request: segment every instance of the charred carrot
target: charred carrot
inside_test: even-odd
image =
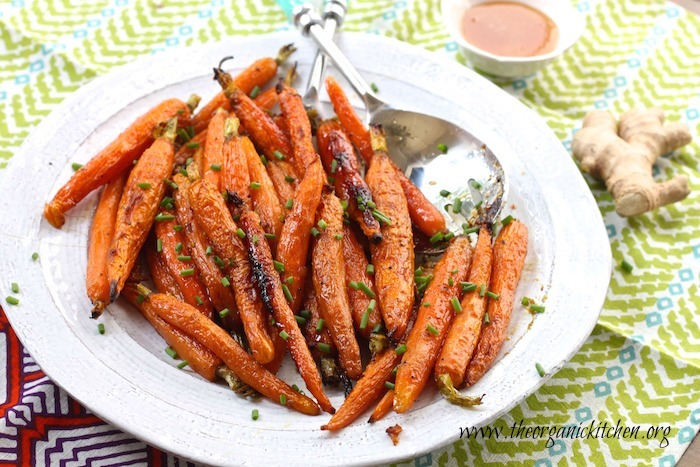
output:
[[[311,124],[301,97],[294,88],[280,83],[277,87],[280,107],[288,128],[295,166],[297,172],[300,176],[304,175],[307,166],[314,162],[319,157],[313,145],[311,128]]]
[[[254,97],[253,100],[258,107],[268,112],[277,104],[279,100],[276,88],[272,87]],[[285,75],[284,82],[287,86],[291,86],[298,76],[296,69],[296,64],[293,65]]]
[[[220,183],[220,174],[224,159],[224,151],[225,129],[226,121],[228,117],[228,113],[222,109],[215,113],[209,124],[207,131],[207,136],[202,157],[202,177],[210,182],[218,188]]]
[[[376,293],[373,274],[370,274],[369,264],[364,249],[357,239],[353,230],[350,226],[345,225],[343,231],[343,254],[345,266],[345,279],[350,307],[356,330],[366,338],[369,338],[372,331],[376,326],[382,324],[380,308],[377,304]],[[363,290],[359,288],[359,284],[363,284],[367,287]],[[357,284],[357,288],[352,285]]]
[[[173,142],[176,134],[177,120],[173,117],[162,130],[153,144],[143,154],[130,173],[123,192],[116,219],[114,237],[108,253],[108,276],[110,287],[110,302],[114,301],[121,291],[137,258],[139,252],[152,226],[165,191],[165,179],[169,176],[173,166],[174,150]]]
[[[410,409],[427,382],[451,323],[456,313],[460,312],[458,299],[461,282],[465,281],[471,258],[471,247],[466,237],[459,237],[450,245],[434,270],[434,278],[427,288],[422,302],[430,305],[419,307],[415,324],[406,341],[406,350],[397,371],[395,384],[394,409],[397,413],[404,413]]]
[[[262,364],[268,363],[275,358],[275,349],[267,329],[267,321],[261,298],[253,283],[253,278],[246,248],[239,237],[244,235],[233,221],[222,196],[210,182],[201,179],[192,183],[188,191],[188,198],[195,220],[208,237],[215,253],[224,261],[231,263],[224,268],[228,275],[223,280],[234,288],[236,303],[245,333],[255,359]]]
[[[181,290],[165,264],[163,256],[159,253],[154,245],[156,240],[154,236],[149,236],[148,243],[144,248],[145,252],[145,256],[148,266],[150,272],[150,276],[156,286],[156,290],[160,293],[164,293],[172,295],[182,301],[184,300]],[[129,282],[126,283],[128,287]]]
[[[275,254],[278,239],[282,229],[284,216],[284,211],[283,206],[280,202],[273,183],[255,148],[252,143],[247,137],[243,137],[241,142],[245,155],[250,182],[250,187],[249,191],[252,199],[252,207],[258,214],[267,239],[273,254]],[[254,186],[252,182],[257,182]]]
[[[487,296],[476,290],[466,292],[461,302],[461,307],[463,311],[456,316],[450,328],[436,364],[434,372],[436,378],[444,374],[448,375],[454,387],[458,388],[462,385],[467,366],[471,358],[481,331],[487,300]],[[492,266],[492,258],[491,235],[488,227],[482,226],[480,231],[467,281],[478,288],[483,284],[489,284]]]
[[[240,121],[236,118],[228,118],[226,120],[224,133],[225,137],[223,148],[223,167],[220,167],[221,173],[221,178],[220,189],[230,194],[234,193],[250,207],[250,191],[259,188],[259,181],[255,181],[255,185],[251,184],[247,162],[247,152],[252,148],[252,142],[249,146],[245,144],[244,140],[249,140],[240,136],[238,132]]]
[[[143,315],[181,359],[185,360],[194,371],[209,381],[215,381],[217,368],[222,364],[221,359],[199,342],[176,327],[159,317],[153,302],[138,292],[134,283],[129,282],[122,293]],[[176,298],[170,297],[174,301],[180,303]],[[194,310],[195,314],[199,312]]]
[[[303,307],[298,316],[297,320],[303,320],[304,324],[302,330],[305,337],[307,345],[320,368],[323,383],[327,385],[337,385],[341,380],[341,371],[336,359],[337,352],[331,336],[327,326],[320,324],[321,318],[318,302],[312,281],[307,281],[304,294]]]
[[[245,211],[241,216],[239,224],[244,233],[253,272],[253,277],[263,301],[270,312],[272,312],[276,322],[276,330],[284,339],[300,374],[304,380],[308,389],[316,399],[323,410],[329,413],[336,412],[323,390],[321,378],[293,313],[289,307],[279,276],[275,268],[270,248],[264,237],[265,232],[260,225],[259,218],[254,211]]]
[[[86,277],[86,285],[87,293],[93,305],[92,318],[96,319],[101,315],[106,305],[110,302],[109,285],[107,274],[107,261],[108,253],[114,234],[116,218],[122,193],[129,173],[125,173],[106,184],[101,194],[93,219],[90,230],[88,246],[88,257]]]
[[[97,188],[115,178],[128,169],[132,167],[133,161],[139,159],[142,153],[151,146],[154,140],[153,133],[159,123],[176,116],[181,122],[185,122],[189,119],[190,111],[188,104],[178,99],[169,99],[159,104],[137,119],[111,143],[77,171],[65,185],[61,187],[52,200],[45,206],[44,216],[52,226],[59,228],[64,224],[65,220],[64,214]]]
[[[298,187],[292,201],[292,205],[282,229],[278,243],[276,260],[285,266],[282,276],[283,282],[288,286],[292,299],[290,306],[293,312],[298,312],[301,303],[303,287],[307,274],[307,260],[311,230],[314,226],[316,210],[320,202],[324,179],[323,169],[319,159],[309,166],[305,175]]]
[[[177,187],[173,192],[176,219],[178,224],[183,226],[192,261],[198,270],[212,304],[217,312],[227,309],[231,312],[222,318],[223,326],[229,330],[239,328],[241,324],[232,288],[224,286],[222,281],[225,276],[223,268],[225,264],[223,260],[213,253],[205,234],[196,222],[192,213],[187,195],[191,181],[182,174],[176,174],[173,179]]]
[[[327,77],[326,86],[335,111],[342,126],[365,161],[369,165],[373,154],[370,134],[357,114],[341,87],[333,77]],[[431,237],[437,233],[446,230],[445,218],[441,213],[404,174],[392,160],[392,165],[398,175],[401,186],[407,199],[408,207],[411,219],[422,232]]]
[[[384,223],[381,228],[383,239],[379,244],[371,245],[371,254],[375,272],[375,283],[378,301],[384,322],[387,328],[387,335],[396,342],[404,335],[414,301],[414,259],[413,236],[406,200],[386,152],[386,143],[380,130],[373,130],[375,153],[366,176],[368,186],[373,194],[376,207],[373,211]]]
[[[359,347],[355,335],[345,281],[345,263],[343,253],[343,211],[339,199],[328,190],[322,194],[317,213],[317,233],[312,252],[312,277],[321,315],[328,327],[338,352],[340,365],[349,378],[356,380],[363,374]]]
[[[395,350],[391,348],[386,350],[372,361],[367,367],[364,374],[357,383],[346,399],[343,404],[333,416],[327,424],[321,426],[321,430],[338,430],[347,426],[360,416],[364,411],[386,391],[385,383],[390,381],[394,367],[400,362],[401,356],[396,354]]]
[[[296,391],[265,369],[246,352],[228,333],[189,305],[170,296],[161,294],[142,294],[146,297],[143,303],[149,303],[155,313],[162,319],[178,329],[183,330],[215,354],[244,382],[273,401],[282,404],[307,415],[319,415],[319,408],[312,400]]]
[[[370,417],[368,421],[369,423],[373,423],[380,420],[388,414],[392,410],[393,406],[394,390],[389,388],[386,392],[375,408]]]
[[[360,226],[363,232],[372,243],[377,243],[381,241],[382,237],[379,223],[372,213],[374,204],[370,190],[360,173],[359,166],[352,145],[338,123],[331,120],[322,123],[317,130],[317,139],[320,155],[325,168],[336,189],[337,196],[347,203],[347,212]]]
[[[274,356],[271,361],[263,365],[267,370],[274,374],[277,374],[283,362],[287,350],[286,343],[276,330],[275,325],[273,323],[274,319],[270,319],[268,323],[268,334],[272,337],[274,349]]]
[[[493,261],[490,285],[488,289],[492,294],[487,307],[487,312],[489,316],[489,324],[482,327],[481,335],[471,360],[467,368],[465,380],[467,386],[473,385],[486,373],[493,363],[505,340],[507,328],[510,321],[515,292],[524,265],[528,243],[528,228],[522,223],[516,220],[507,223],[497,235],[493,250]]]
[[[276,76],[279,65],[283,63],[295,50],[292,44],[288,44],[280,49],[276,58],[271,58],[267,57],[257,60],[233,79],[235,86],[241,90],[244,94],[249,94],[256,86],[261,87],[271,80]],[[192,122],[196,133],[200,132],[208,126],[210,120],[218,108],[223,108],[228,111],[230,108],[229,100],[222,91],[209,102],[193,117]]]
[[[164,264],[177,284],[185,302],[193,306],[210,319],[213,317],[213,310],[205,288],[200,278],[198,269],[194,263],[184,230],[184,226],[178,224],[173,219],[156,222],[154,228],[157,241],[159,245]],[[174,211],[163,210],[166,215],[171,215]]]

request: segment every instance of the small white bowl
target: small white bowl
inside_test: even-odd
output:
[[[466,41],[461,32],[463,16],[466,10],[476,5],[489,2],[494,0],[442,0],[441,5],[443,20],[452,38],[457,42],[468,59],[476,69],[496,76],[508,78],[516,78],[531,75],[561,55],[578,40],[584,30],[584,19],[568,0],[509,0],[516,3],[520,3],[536,9],[548,16],[557,26],[559,34],[559,40],[554,50],[545,54],[528,57],[511,57],[495,55],[480,49]]]

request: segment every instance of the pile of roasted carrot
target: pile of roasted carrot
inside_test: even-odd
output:
[[[76,172],[45,207],[44,216],[55,228],[63,226],[65,213],[98,187],[103,187],[90,231],[86,292],[93,304],[93,319],[121,294],[141,312],[178,356],[206,380],[222,379],[244,397],[258,393],[305,414],[316,415],[322,410],[334,415],[322,429],[336,430],[348,425],[378,400],[370,421],[376,421],[392,409],[400,413],[408,411],[432,375],[449,401],[470,406],[481,400],[461,395],[455,388],[472,385],[489,369],[503,343],[527,249],[527,227],[510,216],[495,226],[500,229],[493,243],[493,225],[481,225],[474,248],[467,234],[455,237],[446,230],[445,218],[392,162],[381,127],[365,128],[337,81],[329,77],[325,83],[338,119],[312,123],[298,93],[291,86],[295,70],[263,92],[293,48],[286,45],[276,58],[261,58],[234,78],[219,67],[214,72],[222,91],[195,114],[198,98],[165,100],[136,120],[116,139]],[[441,241],[446,251],[436,264],[415,265],[416,236],[426,236]],[[288,350],[311,396],[275,376]],[[337,412],[324,392],[324,384],[343,384],[346,388],[346,400]],[[369,347],[371,361],[363,365],[363,350]]]

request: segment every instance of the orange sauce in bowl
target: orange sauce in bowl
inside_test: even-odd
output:
[[[462,34],[468,42],[478,48],[495,55],[513,57],[528,57],[545,54],[552,51],[556,47],[559,37],[559,32],[555,23],[547,16],[538,10],[526,5],[514,2],[498,1],[480,4],[468,9],[465,13],[462,20]]]

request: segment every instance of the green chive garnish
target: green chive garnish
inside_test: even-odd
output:
[[[376,324],[372,330],[372,333],[377,333],[381,332],[383,327],[382,326],[381,324]]]
[[[336,160],[334,158],[331,163],[330,168],[331,173],[335,174],[337,170],[338,164]]]
[[[186,262],[191,261],[191,256],[187,255],[178,255],[177,258],[179,261],[183,261]]]
[[[340,201],[340,202],[344,212],[346,211],[348,207],[348,203],[347,200],[343,200],[345,199],[341,200]]]
[[[440,196],[445,197],[446,197],[450,196],[451,192],[443,189],[443,190],[440,191]]]
[[[11,282],[11,289],[13,293],[19,293],[19,288],[18,284],[13,282],[12,284]]]
[[[343,238],[343,234],[341,233],[337,234],[333,237],[337,240],[341,240]]]
[[[136,298],[136,303],[140,305],[141,304],[145,301],[147,297],[146,296],[142,294],[138,294]]]
[[[368,264],[366,268],[366,270],[367,274],[372,275],[374,274],[374,266],[372,264]]]
[[[436,148],[444,154],[445,154],[448,152],[448,148],[447,145],[443,144],[438,144]]]
[[[171,209],[173,201],[174,201],[172,197],[164,197],[160,204],[160,206],[167,209]]]
[[[369,318],[370,314],[370,310],[368,309],[367,309],[361,318],[360,329],[365,329],[368,323]]]
[[[350,281],[348,285],[354,290],[359,290],[359,284],[355,281]]]
[[[260,189],[261,185],[259,182],[255,181],[254,181],[250,183],[249,187],[254,190]]]
[[[258,409],[253,409],[251,415],[252,420],[257,421],[259,417],[259,413]]]
[[[165,348],[165,353],[172,358],[175,359],[177,358],[177,354],[176,351],[169,346]]]
[[[265,156],[264,155],[260,155],[260,159],[264,167],[265,166],[266,166],[268,162]]]
[[[320,351],[324,353],[329,354],[331,351],[330,345],[323,343],[319,343],[318,342],[317,347]]]
[[[438,329],[433,326],[433,325],[429,323],[426,328],[428,332],[430,332],[432,335],[437,336],[439,333]]]
[[[319,230],[314,227],[312,227],[310,233],[315,237],[316,237],[320,234]]]
[[[438,232],[432,236],[429,241],[430,241],[431,244],[435,244],[443,240],[444,236],[444,233],[442,232]]]
[[[378,87],[374,82],[370,84],[370,86],[373,92],[376,93],[379,91]]]
[[[407,351],[407,347],[405,344],[401,344],[395,349],[395,353],[398,355],[400,355],[406,352]]]
[[[286,405],[287,401],[287,396],[285,394],[281,394],[279,400],[281,405]]]
[[[293,205],[293,201],[292,199],[288,199],[285,204],[285,208],[289,210],[290,209],[292,209]]]
[[[252,90],[251,89],[250,96],[248,96],[252,99],[255,99],[258,95],[260,92],[260,87],[257,85],[256,84]]]
[[[479,289],[479,296],[483,298],[485,296],[486,292],[486,284],[481,284],[480,288]]]
[[[98,333],[102,335],[104,335],[106,331],[103,323],[99,323],[97,327],[98,327]]]
[[[285,181],[291,183],[295,182],[295,178],[288,175],[285,176]]]
[[[31,257],[33,261],[36,261],[39,257],[39,256],[38,252],[34,252]]]
[[[284,281],[289,284],[293,284],[294,282],[294,277],[292,276],[290,276]]]
[[[239,227],[236,231],[236,234],[239,238],[244,239],[246,236],[245,232]]]
[[[462,200],[459,198],[455,198],[453,208],[453,213],[455,213],[457,214],[461,212],[462,204]]]
[[[178,189],[178,185],[173,181],[168,179],[165,179],[164,181],[172,190],[176,190]]]
[[[163,213],[159,213],[155,218],[155,221],[159,222],[173,220],[175,219],[175,216]]]
[[[424,302],[422,306],[425,307],[430,307],[430,303],[428,302]]]
[[[283,273],[285,270],[284,263],[274,260],[273,261],[274,267],[277,272],[279,273]]]
[[[83,167],[83,164],[77,163],[72,163],[71,166],[74,172],[75,171],[76,171]]]
[[[454,282],[452,278],[450,278],[452,277],[448,278],[448,284],[450,287],[454,285]]]
[[[275,158],[279,160],[283,160],[285,159],[285,155],[278,150],[275,150],[274,153]]]
[[[20,300],[15,297],[9,296],[6,297],[6,302],[9,304],[14,305],[18,305]]]
[[[198,142],[189,142],[191,143],[187,143],[186,145],[188,149],[196,149],[200,147],[200,143]],[[187,165],[189,165],[188,163]]]
[[[183,369],[190,364],[189,363],[189,362],[185,360],[182,361],[182,362],[177,365],[178,370],[179,369]]]
[[[521,301],[521,305],[526,306],[526,307],[530,305],[530,299],[527,297],[523,297]]]
[[[311,318],[311,313],[309,310],[305,309],[304,309],[299,312],[301,316],[307,319]]]
[[[322,331],[325,323],[323,319],[319,319],[316,326],[316,332],[319,333]]]
[[[465,234],[469,234],[478,232],[480,229],[480,227],[478,226],[473,227],[469,228],[468,229],[467,224],[463,224],[463,230]]]
[[[184,247],[184,245],[180,242],[178,242],[175,248],[175,250],[178,254],[181,253]]]
[[[177,132],[177,134],[181,139],[184,143],[185,142],[189,141],[190,137],[186,130],[182,128],[180,128]]]
[[[295,315],[295,318],[297,322],[300,326],[302,326],[306,324],[306,320],[305,318],[301,316]]]
[[[194,275],[195,271],[194,268],[188,268],[190,269],[185,269],[180,271],[180,273],[179,273],[181,277],[185,277]]]
[[[266,239],[275,239],[276,237],[276,235],[271,233],[265,233],[264,235]]]
[[[459,301],[456,297],[452,297],[450,301],[453,309],[456,312],[454,313],[459,313],[463,311],[461,305]]]
[[[390,218],[380,211],[376,209],[373,209],[372,213],[375,218],[381,223],[388,225],[392,225],[392,222]]]
[[[211,164],[210,168],[211,168],[212,171],[216,171],[217,172],[221,171],[222,166],[220,165],[222,164]]]
[[[486,294],[488,297],[494,300],[498,300],[500,298],[499,295],[491,291],[487,291]]]
[[[213,259],[216,264],[219,268],[221,268],[225,267],[226,264],[225,263],[218,255],[214,255]]]
[[[287,285],[286,284],[282,284],[282,289],[286,299],[289,302],[293,301],[293,297]]]
[[[324,219],[320,219],[317,224],[320,229],[324,230],[327,228],[327,224],[325,220]]]
[[[149,189],[153,186],[149,183],[145,182],[139,182],[141,183],[137,183],[137,186],[142,189]]]
[[[473,187],[478,190],[482,188],[482,185],[477,181],[473,179],[470,182]]]
[[[228,278],[228,277],[225,276],[221,278],[221,282],[224,287],[226,287],[230,286],[230,282]]]
[[[625,260],[623,260],[620,265],[620,266],[625,272],[630,273],[632,272],[633,268],[634,268],[632,264]]]
[[[376,294],[363,282],[359,282],[358,285],[359,289],[363,291],[368,298],[375,298]]]
[[[223,310],[219,311],[219,316],[222,318],[224,318],[229,315],[230,311],[228,308],[224,308]]]
[[[454,237],[454,233],[452,232],[448,232],[448,233],[444,235],[443,239],[444,241],[448,241],[452,239]]]
[[[486,311],[483,318],[483,322],[486,326],[487,325],[490,323],[490,317],[488,312]]]
[[[535,366],[537,371],[541,378],[542,377],[546,374],[546,373],[543,367],[540,363],[536,363],[536,365]]]
[[[390,390],[393,390],[395,386],[395,384],[391,382],[387,381],[384,384],[385,387]]]
[[[501,220],[501,224],[504,226],[508,225],[510,222],[514,220],[514,218],[510,215],[508,215],[508,216]]]
[[[198,305],[202,305],[203,303],[203,302],[202,298],[198,295],[195,296],[195,301]]]
[[[213,252],[213,250],[211,246],[208,246],[206,249],[205,253],[207,256],[211,256]]]
[[[530,307],[530,311],[537,313],[543,313],[545,310],[545,306],[541,305],[531,305]]]
[[[280,337],[285,341],[287,341],[290,336],[289,335],[286,331],[282,330],[279,334]]]

